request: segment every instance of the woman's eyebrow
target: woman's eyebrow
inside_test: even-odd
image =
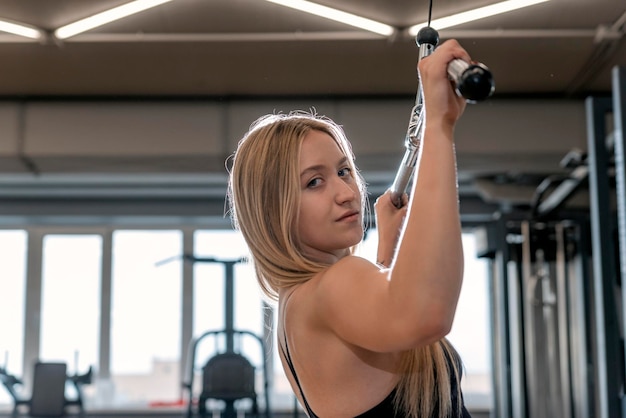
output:
[[[324,164],[317,164],[312,166],[308,167],[301,172],[300,177],[302,177],[308,173],[309,172],[314,172],[323,170],[325,166]],[[336,165],[339,166],[344,165],[348,160],[347,156],[343,156],[337,163]]]
[[[316,172],[321,170],[325,167],[323,164],[320,164],[316,165],[308,167],[301,172],[300,177],[302,177],[306,175],[310,172]]]

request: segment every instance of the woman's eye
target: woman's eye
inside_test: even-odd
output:
[[[345,168],[343,168],[338,171],[338,175],[341,177],[349,176],[351,173],[351,168],[347,167]]]
[[[307,183],[307,188],[310,188],[318,186],[320,184],[321,180],[320,178],[315,178],[311,180]]]

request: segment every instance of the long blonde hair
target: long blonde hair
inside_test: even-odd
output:
[[[365,211],[367,204],[365,183],[354,164],[354,156],[350,145],[341,127],[328,118],[305,112],[293,112],[288,114],[274,114],[261,117],[251,125],[250,129],[240,141],[233,157],[230,172],[228,195],[233,225],[240,230],[250,250],[252,261],[260,287],[267,296],[276,300],[280,290],[306,281],[330,266],[305,256],[300,246],[297,228],[300,196],[299,175],[299,157],[302,141],[311,130],[321,131],[331,136],[348,159],[361,193],[361,205]],[[458,355],[445,339],[432,345],[411,350],[403,354],[399,367],[400,380],[395,397],[396,408],[403,411],[410,417],[431,417],[436,410],[441,418],[449,416],[451,408],[451,382],[459,388]]]

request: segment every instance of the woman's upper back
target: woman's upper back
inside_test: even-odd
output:
[[[315,278],[307,283],[293,287],[283,292],[279,300],[279,316],[277,337],[284,369],[293,389],[300,401],[304,405],[303,393],[311,408],[319,417],[355,417],[374,407],[386,398],[396,385],[398,380],[394,370],[398,358],[395,354],[371,352],[343,340],[331,330],[320,325],[310,303],[310,293],[315,285]],[[288,356],[293,367],[294,373],[290,372]]]
[[[310,291],[306,283],[284,291],[279,300],[279,314],[277,338],[281,360],[293,390],[311,418],[317,417],[350,418],[402,418],[408,416],[402,411],[397,409],[394,400],[399,380],[397,372],[401,353],[375,353],[350,344],[328,330],[310,326],[307,321],[307,316],[315,315],[307,311],[307,298]],[[456,417],[456,411],[460,412],[459,418],[471,418],[464,405],[462,395],[457,390],[456,379],[451,376],[452,414]],[[432,417],[438,416],[435,410]]]

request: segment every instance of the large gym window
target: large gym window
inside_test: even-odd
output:
[[[179,399],[181,378],[180,371],[181,291],[182,274],[181,270],[182,232],[178,230],[119,230],[113,233],[111,335],[111,374],[112,391],[109,398],[101,400],[106,406],[145,407],[152,402],[172,402]]]
[[[102,238],[98,235],[56,235],[48,234],[43,237],[42,282],[40,346],[39,360],[53,362],[60,361],[66,363],[70,374],[84,374],[90,366],[97,364],[98,352],[100,308],[99,300]]]
[[[232,282],[232,325],[234,329],[248,331],[263,339],[272,353],[267,359],[272,409],[279,411],[292,411],[299,408],[280,364],[270,326],[276,317],[271,304],[264,303],[251,266],[242,259],[247,253],[240,233],[230,230],[198,230],[190,229],[159,229],[65,232],[0,231],[0,249],[6,256],[0,268],[0,274],[12,280],[0,280],[0,313],[13,321],[0,321],[1,349],[8,358],[4,364],[12,374],[23,378],[23,359],[63,360],[67,363],[69,373],[83,373],[92,365],[96,372],[94,382],[86,388],[85,399],[87,410],[157,409],[184,405],[189,396],[181,384],[189,370],[187,352],[191,340],[207,332],[225,330],[227,319],[227,280]],[[462,356],[465,366],[463,386],[468,407],[489,407],[491,396],[489,309],[486,267],[474,255],[472,235],[464,235],[466,277],[450,339]],[[263,361],[259,344],[253,339],[238,341],[243,353],[260,371]],[[223,340],[200,347],[196,354],[197,365],[201,368],[215,350],[223,348]],[[374,260],[376,248],[376,231],[370,231],[360,254]],[[25,322],[24,311],[29,319],[41,308],[42,323]],[[258,375],[257,393],[262,396],[264,376]],[[2,392],[0,404],[8,406],[12,401]],[[25,347],[23,341],[40,341],[33,346]],[[201,388],[196,379],[195,394]]]
[[[18,376],[22,375],[24,328],[24,310],[26,286],[26,269],[27,235],[25,230],[0,230],[0,254],[2,254],[2,263],[0,263],[0,316],[0,333],[1,337],[0,342],[0,367],[10,374]],[[0,387],[0,405],[9,405],[12,401],[7,391]]]

